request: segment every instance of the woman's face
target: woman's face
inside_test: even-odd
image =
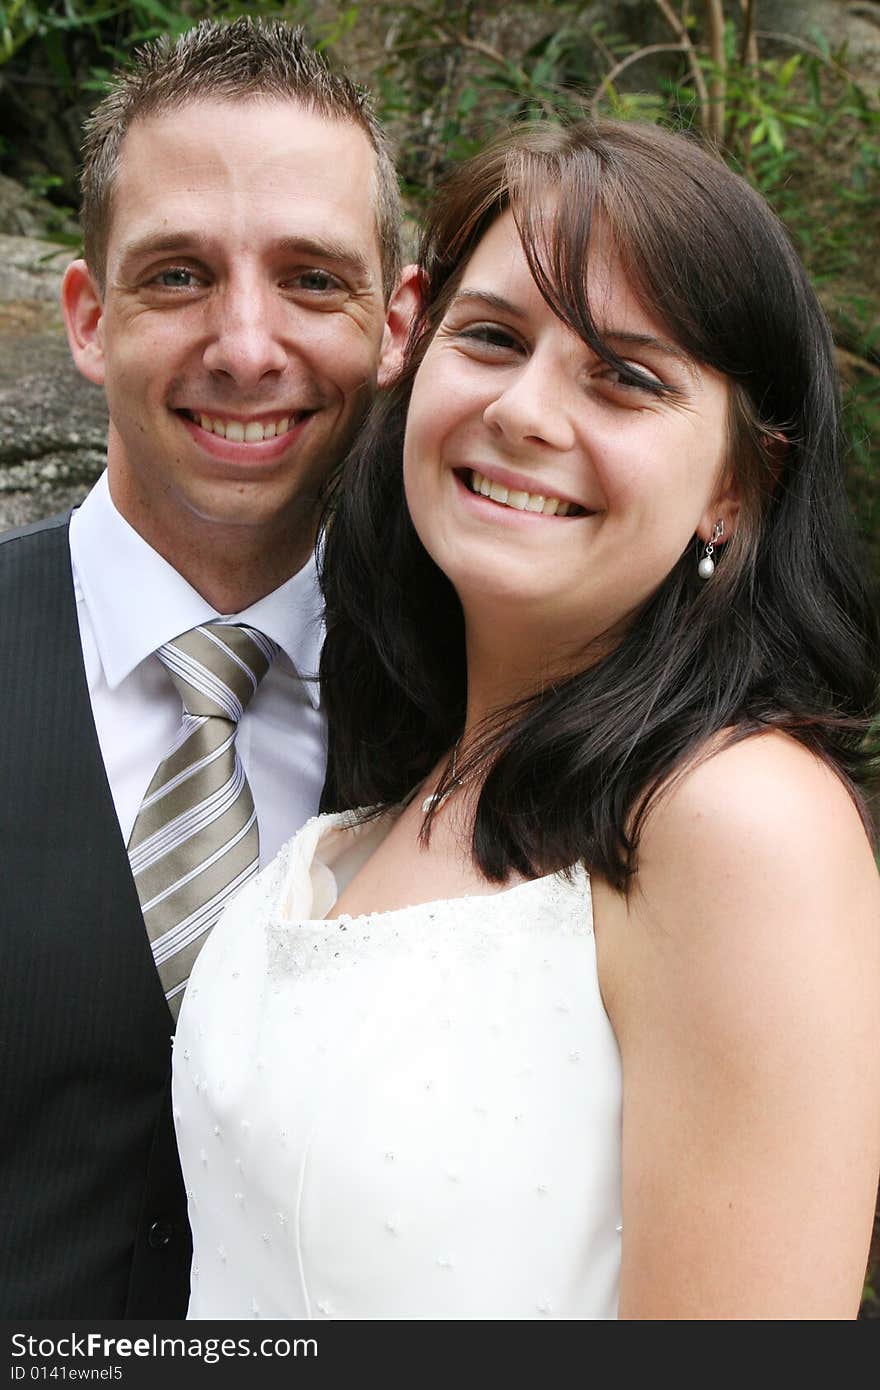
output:
[[[676,398],[660,398],[627,384],[549,309],[532,279],[511,212],[494,222],[465,267],[461,283],[416,375],[407,422],[404,457],[405,496],[423,546],[456,587],[467,618],[506,624],[561,651],[620,629],[670,572],[695,533],[707,540],[720,517],[731,534],[736,500],[722,485],[726,450],[727,386],[723,376],[690,360],[637,299],[618,260],[603,254],[600,239],[590,260],[588,288],[592,312],[606,342],[644,372],[677,389]]]

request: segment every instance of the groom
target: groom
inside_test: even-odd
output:
[[[312,551],[323,485],[356,433],[378,385],[397,369],[413,297],[411,276],[400,281],[397,185],[382,134],[355,86],[328,70],[295,29],[244,20],[225,25],[205,21],[177,41],[152,44],[101,103],[88,125],[83,176],[84,259],[68,267],[62,303],[73,357],[82,374],[105,389],[110,415],[106,472],[75,515],[11,533],[0,541],[0,702],[5,716],[0,742],[0,970],[6,999],[0,1026],[0,1069],[5,1101],[0,1153],[0,1315],[9,1318],[182,1318],[187,1304],[190,1244],[168,1089],[172,1033],[189,969],[226,897],[319,807],[327,742],[315,684],[321,616]]]

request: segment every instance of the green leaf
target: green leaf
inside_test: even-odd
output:
[[[778,84],[783,90],[788,88],[796,73],[801,65],[802,55],[795,54],[784,63],[779,72],[778,77]]]
[[[778,118],[773,115],[768,115],[766,121],[767,133],[770,145],[777,154],[781,154],[785,146],[785,136],[783,128]]]
[[[472,86],[468,86],[463,89],[458,99],[457,106],[459,114],[466,115],[473,111],[479,100],[480,94],[478,89]]]
[[[181,31],[191,26],[192,21],[176,12],[171,10],[157,0],[134,0],[130,7],[137,17],[139,24],[143,25],[146,16],[158,21],[170,31],[176,33]]]
[[[810,38],[826,60],[831,60],[832,53],[829,41],[821,30],[812,27],[809,32]]]

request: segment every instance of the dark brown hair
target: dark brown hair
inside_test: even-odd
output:
[[[334,72],[306,41],[303,29],[278,20],[258,20],[242,17],[228,23],[205,19],[174,40],[164,35],[138,50],[131,67],[117,75],[107,93],[86,121],[83,153],[81,217],[86,260],[100,288],[104,287],[114,185],[126,133],[135,121],[179,109],[204,99],[238,102],[262,98],[297,102],[327,119],[354,124],[363,130],[376,156],[375,197],[377,228],[386,300],[395,287],[401,271],[401,206],[396,176],[386,137],[372,110],[368,96],[345,75]]]
[[[756,191],[694,140],[653,127],[604,122],[514,132],[455,171],[431,210],[421,253],[426,298],[402,379],[378,407],[340,482],[323,564],[329,628],[322,666],[334,731],[331,767],[342,805],[385,805],[402,799],[449,749],[463,728],[466,676],[461,612],[456,593],[422,548],[406,510],[401,477],[402,446],[411,382],[470,255],[489,226],[506,208],[512,208],[535,281],[555,313],[622,376],[663,393],[602,341],[585,292],[592,234],[600,219],[643,303],[692,359],[724,374],[732,387],[727,460],[743,499],[735,537],[720,550],[712,583],[700,584],[695,537],[611,652],[490,722],[470,764],[488,768],[474,827],[474,855],[488,877],[502,881],[513,870],[531,876],[581,862],[623,888],[633,870],[640,826],[659,790],[717,737],[739,738],[768,727],[783,728],[828,761],[854,791],[871,770],[865,731],[876,708],[880,631],[859,564],[843,482],[838,392],[829,327],[784,229]]]

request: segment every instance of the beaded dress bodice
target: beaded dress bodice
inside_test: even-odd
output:
[[[197,961],[180,1018],[174,1056],[174,1107],[195,1246],[190,1318],[499,1319],[615,1317],[620,1258],[621,1077],[618,1048],[599,992],[588,875],[581,869],[528,882],[492,895],[464,897],[354,918],[323,918],[384,831],[381,821],[361,824],[350,814],[313,818],[228,908]]]

